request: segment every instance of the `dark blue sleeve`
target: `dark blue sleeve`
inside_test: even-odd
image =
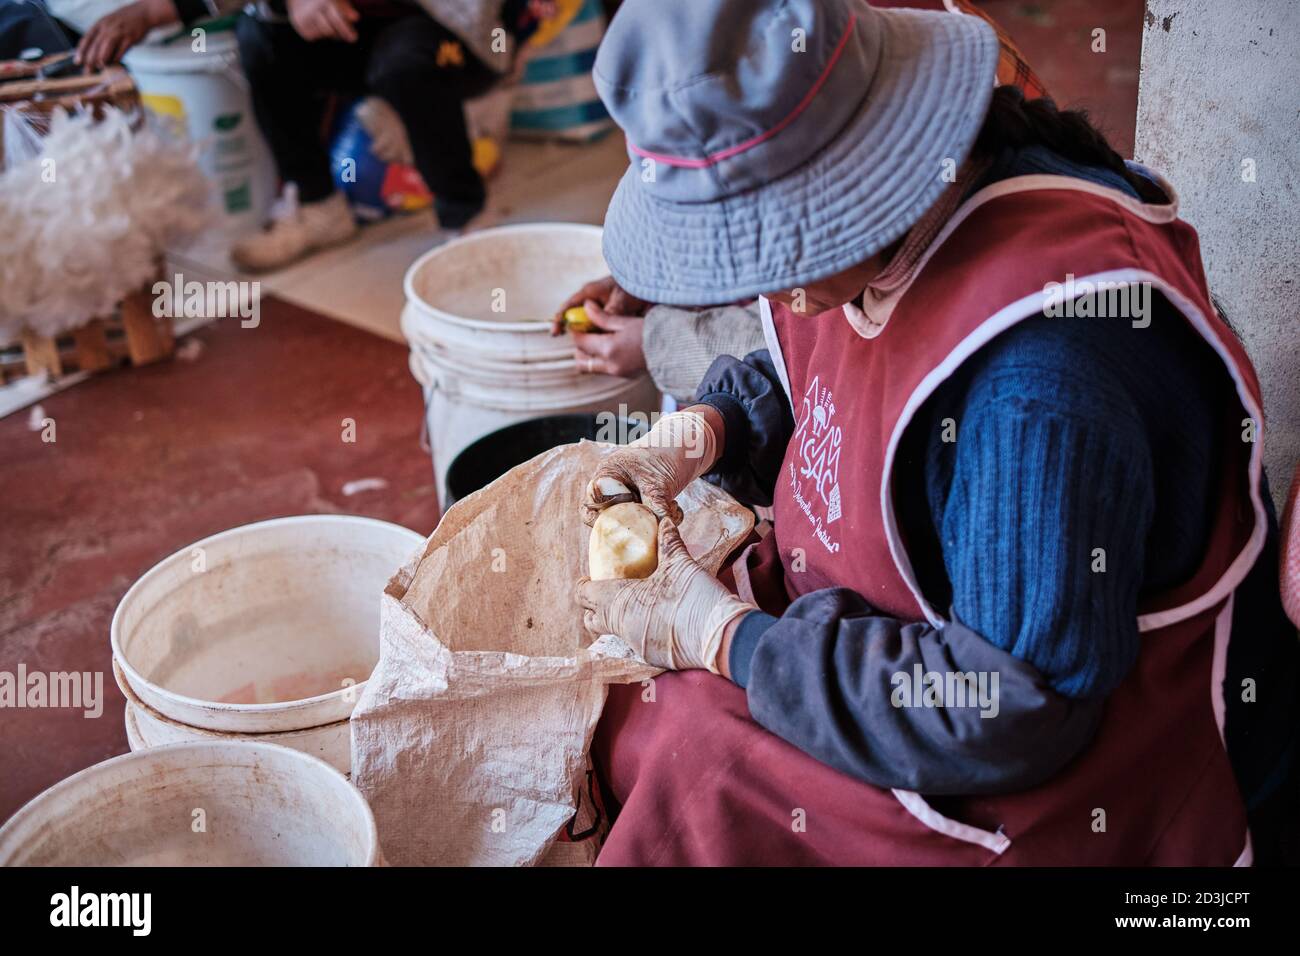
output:
[[[714,407],[724,419],[726,431],[723,456],[706,478],[745,504],[770,506],[777,476],[794,428],[792,409],[766,349],[748,354],[743,361],[730,356],[721,356],[712,363],[696,391],[696,401]]]
[[[1091,740],[1101,716],[1104,700],[1073,700],[1056,692],[1034,666],[996,647],[957,621],[939,630],[926,623],[906,623],[876,612],[859,594],[847,589],[827,589],[799,597],[779,620],[756,611],[743,620],[729,656],[733,679],[747,687],[749,710],[759,723],[823,762],[874,785],[940,795],[1008,792],[1038,784],[1059,770]],[[928,674],[970,676],[965,706],[925,706],[916,690]]]

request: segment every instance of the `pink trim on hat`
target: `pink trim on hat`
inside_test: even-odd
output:
[[[677,157],[654,153],[639,147],[629,141],[629,148],[638,155],[671,166],[696,169],[708,167],[752,148],[775,136],[798,117],[811,103],[826,81],[841,55],[856,24],[857,14],[852,13],[845,31],[838,43],[828,63],[815,83],[798,105],[785,117],[773,127],[744,142],[709,155],[701,159]]]

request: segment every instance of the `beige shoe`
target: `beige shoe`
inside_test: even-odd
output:
[[[270,224],[266,230],[236,242],[231,249],[231,258],[238,267],[247,271],[264,271],[282,267],[314,251],[345,241],[356,233],[358,227],[344,195],[336,191],[326,198],[315,202],[298,204],[296,186],[288,183],[282,196],[272,208]]]

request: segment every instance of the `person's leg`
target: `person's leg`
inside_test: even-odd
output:
[[[296,184],[300,201],[308,204],[328,197],[334,190],[327,149],[322,140],[322,126],[328,91],[359,84],[365,59],[355,45],[334,41],[307,42],[288,23],[269,22],[245,15],[238,20],[236,30],[242,64],[248,79],[257,122],[274,158],[282,181]]]
[[[483,181],[472,165],[472,149],[463,112],[463,100],[486,91],[498,77],[475,57],[455,36],[435,21],[421,14],[387,24],[376,36],[370,47],[366,76],[367,88],[391,104],[403,121],[409,137],[416,166],[434,196],[435,208],[440,224],[450,229],[462,226],[483,208],[486,194]]]
[[[360,89],[364,74],[365,54],[362,45],[331,41],[306,42],[289,24],[268,22],[245,16],[238,21],[237,29],[241,58],[248,79],[257,121],[272,153],[282,180],[296,189],[298,203],[288,203],[276,211],[267,230],[240,239],[231,248],[231,258],[242,270],[259,271],[281,267],[311,252],[344,241],[356,232],[357,226],[345,196],[335,189],[322,129],[328,91]]]

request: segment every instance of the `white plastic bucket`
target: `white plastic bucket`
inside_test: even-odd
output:
[[[661,401],[649,375],[631,379],[581,373],[574,365],[571,338],[550,336],[550,318],[561,301],[587,282],[609,274],[601,252],[601,229],[595,226],[563,223],[537,223],[501,227],[472,233],[430,251],[409,267],[404,284],[407,302],[400,323],[412,351],[410,362],[413,375],[424,386],[429,434],[439,497],[445,501],[445,474],[455,455],[481,436],[515,422],[544,415],[609,411],[621,414],[656,412]]]
[[[116,757],[66,778],[24,805],[0,831],[0,866],[376,866],[381,860],[374,818],[362,794],[337,771],[314,757],[278,745],[213,742],[172,745]],[[201,810],[203,827],[195,825]]]
[[[173,554],[144,574],[124,595],[111,621],[112,654],[132,692],[148,707],[174,722],[210,730],[244,733],[299,731],[347,720],[379,655],[379,597],[391,576],[425,540],[420,534],[390,523],[358,516],[311,515],[275,519],[235,528],[200,541]]]
[[[259,228],[275,195],[277,175],[271,155],[257,126],[246,78],[239,61],[237,42],[232,32],[209,28],[204,33],[205,52],[194,51],[195,41],[188,32],[171,42],[157,45],[138,44],[122,60],[140,89],[143,104],[158,118],[201,145],[200,166],[214,185],[223,217],[218,230],[230,238]]]
[[[114,661],[113,668],[115,680],[126,699],[124,718],[128,742],[132,751],[178,743],[215,741],[265,743],[289,747],[321,759],[347,776],[351,771],[350,721],[346,719],[315,727],[275,733],[242,734],[225,731],[208,730],[171,720],[144,704],[127,683],[119,665]]]

